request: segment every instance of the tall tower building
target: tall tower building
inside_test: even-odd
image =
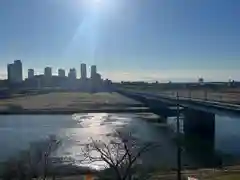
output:
[[[11,83],[21,83],[23,81],[23,77],[22,64],[21,60],[15,60],[14,63],[10,64],[9,63],[7,67],[8,75],[8,81]]]
[[[74,68],[70,69],[70,70],[68,74],[69,79],[74,80],[76,80],[77,76],[76,70],[77,69]]]
[[[91,68],[91,79],[94,79],[95,78],[97,73],[97,69],[96,65],[92,65]]]
[[[46,67],[44,70],[44,76],[47,78],[51,78],[52,76],[52,68],[50,67]]]
[[[87,77],[87,75],[86,64],[82,63],[81,66],[81,79],[86,79]]]
[[[15,80],[16,83],[21,83],[23,80],[23,75],[22,64],[21,60],[15,60],[14,63],[14,72],[15,76],[14,74]]]
[[[10,82],[14,82],[14,78],[15,80],[14,75],[14,64],[8,64],[7,66],[8,80]]]
[[[34,77],[34,69],[28,69],[28,79],[30,79]]]
[[[58,72],[58,76],[61,77],[65,77],[65,70],[63,69],[59,69]]]

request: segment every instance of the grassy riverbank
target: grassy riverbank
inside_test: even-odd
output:
[[[110,112],[115,110],[120,112],[124,110],[128,110],[133,111],[137,109],[141,109],[143,107],[140,103],[128,98],[116,93],[98,93],[90,94],[92,93],[70,92],[56,92],[52,93],[37,95],[33,95],[22,97],[16,97],[8,99],[1,100],[0,105],[0,113],[5,114],[39,114],[71,114],[77,112],[92,112],[97,111],[102,112],[105,110]]]
[[[234,166],[230,167],[226,167],[223,169],[200,169],[184,170],[181,172],[183,180],[187,180],[188,177],[192,177],[197,179],[200,180],[239,180],[240,178],[240,167],[238,166]],[[155,172],[151,173],[151,180],[176,180],[177,178],[177,172],[175,171],[170,171],[158,170]]]

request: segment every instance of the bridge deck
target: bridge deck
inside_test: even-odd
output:
[[[178,97],[170,95],[162,94],[155,94],[139,92],[126,92],[129,93],[129,94],[149,99],[153,99],[159,101],[159,103],[163,103],[168,106],[176,106],[178,103],[181,107],[188,108],[209,112],[216,114],[232,115],[236,116],[235,115],[239,116],[240,114],[240,105],[225,102],[213,101],[214,100],[201,99],[186,97]]]

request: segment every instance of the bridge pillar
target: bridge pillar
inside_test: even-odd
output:
[[[159,115],[161,118],[161,122],[166,122],[167,117],[175,115],[175,111],[170,109],[167,105],[161,102],[158,101],[160,100],[156,100],[151,98],[146,98],[144,103],[150,108],[153,113]]]
[[[201,157],[203,159],[207,159],[209,160],[208,164],[204,164],[207,165],[214,165],[214,166],[219,163],[217,159],[216,161],[215,150],[215,114],[209,113],[202,111],[190,109],[185,109],[184,112],[184,120],[183,125],[185,137],[185,141],[186,149],[190,150],[191,152],[195,154],[195,157],[198,157],[201,161]]]
[[[215,134],[215,114],[205,112],[197,110],[190,109],[186,109],[184,112],[184,130],[185,134],[188,134],[197,135],[202,138],[213,138]]]

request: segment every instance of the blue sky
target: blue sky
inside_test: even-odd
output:
[[[62,0],[0,0],[0,73],[2,77],[6,76],[6,64],[11,62],[15,59],[22,59],[25,73],[28,68],[35,68],[38,73],[42,73],[45,66],[54,66],[53,72],[57,72],[57,68],[67,68],[76,67],[79,75],[80,63],[85,61],[88,65],[96,64],[103,76],[115,80],[153,80],[194,81],[200,76],[208,80],[226,80],[231,77],[240,80],[240,0],[97,0]]]

